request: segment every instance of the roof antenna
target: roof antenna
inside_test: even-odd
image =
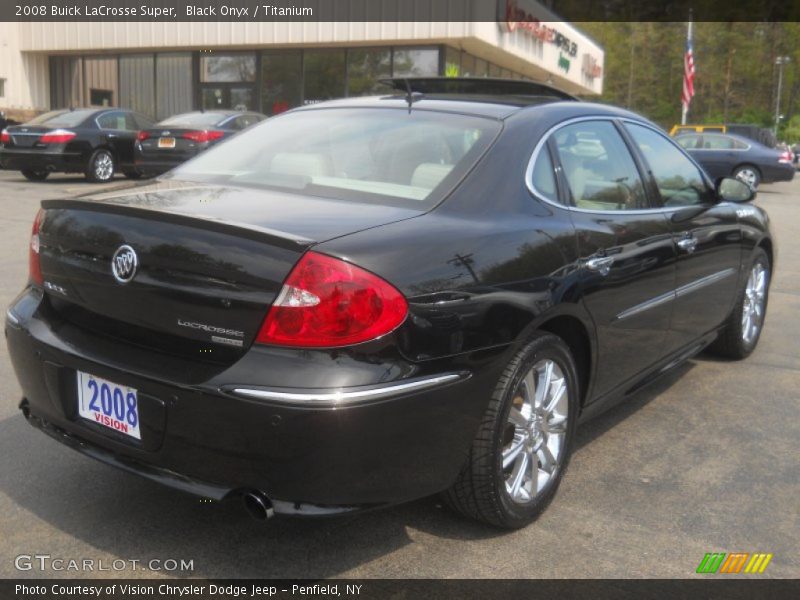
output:
[[[414,92],[407,77],[402,79],[405,85],[407,94],[406,95],[406,100],[408,104],[408,111],[410,115],[413,103],[417,100],[421,98],[423,94],[419,92]]]

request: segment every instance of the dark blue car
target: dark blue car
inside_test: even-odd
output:
[[[747,183],[751,188],[756,189],[761,182],[768,183],[782,181],[791,181],[796,173],[791,161],[786,160],[782,153],[745,137],[733,134],[709,133],[691,133],[678,136],[676,140],[706,171],[713,181],[723,177],[733,176]]]

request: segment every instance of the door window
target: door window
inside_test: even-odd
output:
[[[119,112],[112,112],[110,113],[106,113],[97,118],[97,123],[101,129],[116,130],[122,130],[133,131],[138,129],[130,114]]]
[[[648,127],[627,123],[625,126],[647,161],[659,191],[664,206],[688,206],[705,203],[708,199],[709,191],[699,169],[667,138]]]
[[[734,140],[728,137],[719,135],[703,135],[703,149],[722,150],[734,149]]]
[[[694,135],[681,135],[676,138],[676,142],[684,148],[689,149],[693,149],[697,148],[698,142],[700,136]]]
[[[606,121],[586,121],[562,127],[554,135],[559,159],[570,191],[572,204],[580,209],[607,211],[644,209],[649,207],[641,178],[628,148],[613,123]]]

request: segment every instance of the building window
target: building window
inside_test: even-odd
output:
[[[488,77],[488,62],[485,60],[476,58],[475,63],[475,71],[474,75],[478,77]]]
[[[256,60],[254,54],[215,54],[213,55],[202,55],[200,63],[200,76],[201,82],[219,83],[224,82],[255,82]]]
[[[474,76],[476,71],[475,61],[475,57],[471,55],[466,53],[462,53],[461,60],[461,76],[465,77]]]
[[[302,91],[301,87],[302,57],[301,51],[283,51],[281,52],[266,52],[262,54],[261,67],[262,84],[261,89],[261,108],[263,113],[269,115],[278,114],[301,104]]]
[[[439,72],[439,48],[398,48],[394,50],[393,69],[393,77],[436,76]]]
[[[113,91],[109,90],[90,88],[90,106],[112,106],[113,102]]]
[[[304,55],[303,71],[304,75],[304,104],[310,104],[345,96],[345,50],[307,50]]]
[[[382,48],[367,49],[357,48],[348,50],[347,57],[347,96],[358,96],[385,93],[388,89],[378,80],[391,77],[392,71],[392,57],[390,48]]]
[[[0,98],[6,97],[5,96],[5,85],[6,79],[4,78],[0,78]]]

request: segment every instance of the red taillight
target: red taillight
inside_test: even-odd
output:
[[[62,129],[56,129],[48,132],[41,136],[39,140],[40,143],[49,144],[62,144],[67,143],[77,136],[75,132]]]
[[[6,144],[10,143],[11,139],[10,133],[5,129],[4,128],[0,134],[0,143]]]
[[[288,276],[278,297],[270,309],[256,339],[256,343],[302,347],[333,347],[357,344],[377,338],[394,330],[405,320],[407,313],[407,302],[401,293],[386,281],[367,271],[344,261],[314,252],[307,252]]]
[[[150,133],[146,131],[139,131],[137,135],[137,140],[139,141],[143,141],[151,137]]]
[[[791,152],[787,151],[781,154],[779,158],[779,162],[784,163],[789,163],[793,162],[793,157]]]
[[[181,137],[200,143],[212,141],[219,139],[224,135],[224,131],[212,130],[205,130],[201,131],[191,131],[183,133]]]
[[[29,247],[29,281],[39,286],[43,286],[43,277],[40,262],[40,254],[39,231],[41,221],[44,215],[44,211],[40,209],[37,214],[33,223]]]

